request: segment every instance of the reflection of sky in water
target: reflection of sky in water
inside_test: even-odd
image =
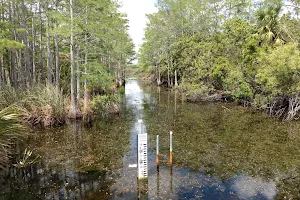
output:
[[[129,105],[133,106],[138,109],[142,109],[143,99],[143,92],[139,86],[137,82],[138,81],[133,81],[129,80],[126,84],[125,91],[126,100],[126,104]]]
[[[235,192],[236,191],[239,196],[239,197],[247,199],[252,199],[256,197],[261,195],[265,198],[268,199],[272,199],[275,197],[276,193],[276,186],[275,182],[271,181],[269,182],[265,181],[260,178],[255,178],[241,175],[234,182],[232,188]]]

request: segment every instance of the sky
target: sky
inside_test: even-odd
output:
[[[143,41],[144,35],[144,29],[146,25],[147,21],[147,19],[146,14],[150,14],[156,12],[157,8],[156,9],[155,4],[156,0],[120,0],[121,5],[123,5],[120,9],[120,11],[126,13],[129,21],[129,33],[135,45],[135,49],[137,53],[139,51],[138,50]]]

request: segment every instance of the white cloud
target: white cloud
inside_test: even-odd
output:
[[[123,5],[120,9],[120,11],[126,13],[129,21],[129,33],[132,38],[135,45],[135,49],[137,53],[138,50],[140,45],[142,44],[144,36],[144,29],[146,25],[147,21],[146,13],[147,14],[153,13],[157,11],[157,9],[155,5],[156,0],[120,0],[121,5]]]

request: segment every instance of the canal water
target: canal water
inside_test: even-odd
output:
[[[300,199],[300,126],[298,122],[288,123],[269,118],[266,114],[247,108],[225,103],[186,103],[183,96],[177,92],[139,83],[135,78],[126,82],[123,110],[120,115],[107,118],[99,118],[88,126],[79,121],[71,123],[67,126],[49,129],[35,130],[32,138],[17,145],[18,153],[14,162],[23,159],[25,147],[34,153],[26,160],[27,166],[23,168],[11,168],[4,171],[0,179],[0,200],[53,199],[83,199],[87,200],[106,199],[281,199]],[[143,120],[143,131],[148,133],[148,181],[137,181],[137,168],[128,166],[137,163],[137,146],[138,122],[139,118]],[[160,135],[160,157],[161,163],[159,173],[156,169],[155,156],[155,141],[156,135]],[[169,166],[169,131],[173,131],[173,167]]]

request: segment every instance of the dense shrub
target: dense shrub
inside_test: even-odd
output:
[[[119,95],[115,94],[110,94],[112,95],[98,95],[94,97],[91,103],[92,107],[92,108],[96,113],[100,113],[103,115],[112,114],[116,114],[120,112],[120,107],[121,99]]]

